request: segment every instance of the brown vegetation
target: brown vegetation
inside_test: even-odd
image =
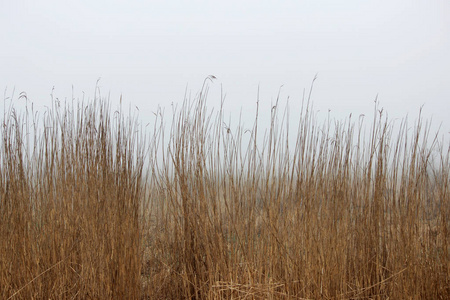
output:
[[[121,111],[112,113],[105,101],[61,107],[58,101],[40,118],[33,111],[20,114],[10,107],[6,110],[1,130],[0,169],[0,299],[409,299],[450,299],[449,200],[449,151],[431,135],[419,117],[412,135],[404,121],[396,132],[382,113],[376,110],[369,137],[363,134],[361,119],[356,125],[351,122],[318,124],[306,99],[294,144],[289,139],[287,116],[280,123],[276,105],[272,110],[272,120],[263,143],[256,142],[261,134],[256,119],[252,130],[224,128],[222,111],[213,116],[205,107],[207,88],[205,86],[194,103],[187,102],[174,115],[169,134],[165,131],[162,113],[158,114],[154,132],[147,139],[135,118],[125,118]]]

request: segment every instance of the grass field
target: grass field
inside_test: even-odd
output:
[[[148,133],[139,124],[139,120],[119,111],[113,112],[106,101],[94,100],[88,103],[64,104],[56,100],[44,114],[36,114],[29,105],[24,112],[6,105],[1,131],[0,162],[0,299],[450,299],[450,219],[449,150],[419,117],[411,130],[405,121],[395,127],[376,106],[368,133],[364,134],[361,119],[318,123],[311,109],[309,99],[305,99],[299,122],[287,131],[288,122],[275,106],[271,112],[272,122],[259,129],[256,114],[253,129],[246,131],[240,126],[224,127],[223,111],[213,114],[205,107],[207,91],[205,86],[195,101],[185,103],[173,116],[171,124],[165,125],[163,114],[157,114],[154,130]],[[288,138],[294,129],[297,135],[295,140]]]

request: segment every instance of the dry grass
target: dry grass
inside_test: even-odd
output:
[[[165,131],[162,113],[158,115],[154,132],[146,139],[135,118],[125,118],[122,112],[112,113],[106,102],[98,101],[85,105],[59,107],[59,101],[44,114],[42,120],[32,111],[19,116],[13,108],[7,109],[3,120],[0,168],[0,299],[339,299],[450,299],[449,192],[449,152],[432,135],[419,117],[412,133],[405,122],[394,133],[394,127],[377,109],[369,135],[364,135],[361,121],[318,124],[306,100],[293,144],[289,139],[287,116],[278,114],[276,105],[272,110],[272,120],[263,143],[256,142],[261,134],[256,118],[252,130],[224,128],[222,109],[214,116],[205,107],[207,88],[206,84],[194,103],[187,102],[174,114],[169,133]]]

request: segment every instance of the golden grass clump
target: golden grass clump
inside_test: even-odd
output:
[[[139,206],[143,198],[144,183],[142,169],[143,154],[136,149],[139,138],[134,132],[134,128],[119,115],[112,121],[105,102],[60,109],[55,101],[54,107],[45,113],[40,127],[38,117],[31,120],[18,114],[14,109],[10,109],[3,119],[1,153],[0,184],[0,230],[2,239],[0,245],[0,299],[80,299],[139,298],[141,261],[140,248]]]
[[[194,102],[186,100],[180,110],[174,110],[171,127],[167,131],[162,111],[158,111],[153,132],[146,136],[136,117],[125,117],[121,110],[112,113],[107,102],[99,100],[76,106],[62,105],[56,100],[40,120],[39,115],[28,111],[21,115],[13,108],[6,109],[1,133],[0,164],[0,299],[361,299],[450,299],[450,277],[449,216],[450,212],[449,169],[450,151],[419,117],[412,132],[405,120],[396,126],[376,107],[369,135],[365,133],[362,119],[319,124],[307,98],[301,111],[295,139],[291,138],[287,111],[280,116],[277,105],[272,108],[270,124],[265,132],[258,128],[258,112],[252,130],[244,130],[240,124],[235,127],[224,127],[222,107],[215,115],[205,107],[208,87],[206,83]]]

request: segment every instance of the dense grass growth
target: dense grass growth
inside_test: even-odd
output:
[[[59,108],[56,101],[54,107],[46,112],[40,121],[36,114],[26,114],[21,118],[12,107],[3,120],[2,135],[0,179],[1,240],[0,247],[0,299],[77,299],[139,298],[141,261],[139,209],[145,187],[142,172],[143,153],[138,151],[140,138],[134,132],[133,123],[126,123],[119,113],[112,121],[107,105],[95,102],[85,106]]]
[[[65,299],[345,299],[450,299],[450,265],[449,228],[450,224],[449,151],[429,131],[419,117],[412,131],[405,122],[396,127],[377,109],[369,133],[364,135],[362,120],[318,123],[307,100],[302,110],[295,141],[290,138],[288,118],[274,106],[271,112],[272,119],[267,128],[258,128],[258,114],[251,130],[224,127],[222,110],[213,115],[205,106],[207,90],[206,85],[193,103],[188,101],[174,113],[170,129],[166,130],[162,112],[157,115],[154,131],[146,138],[136,118],[126,118],[121,111],[113,113],[104,101],[60,107],[58,102],[40,118],[32,112],[21,115],[10,108],[3,119],[0,170],[0,299],[60,298]]]

